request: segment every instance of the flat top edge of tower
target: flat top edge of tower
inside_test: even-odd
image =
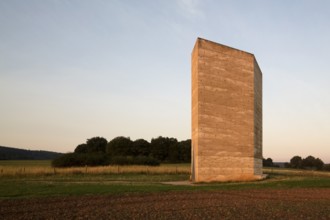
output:
[[[197,38],[196,42],[201,41],[206,41],[213,44],[228,48],[234,50],[248,54],[252,55],[255,59],[256,59],[254,54],[246,51],[235,48],[230,46],[215,42],[216,41],[212,41],[204,38],[198,37]]]

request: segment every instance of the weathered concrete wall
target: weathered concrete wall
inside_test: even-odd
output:
[[[192,53],[192,180],[196,182],[222,181],[237,180],[247,180],[260,179],[262,175],[262,74],[253,54],[248,53],[209,41],[198,38]]]

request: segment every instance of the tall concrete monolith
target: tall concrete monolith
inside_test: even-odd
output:
[[[253,54],[249,53],[200,38],[198,38],[194,47],[192,54],[192,181],[197,182],[224,181],[244,181],[262,179],[262,173],[262,73]]]

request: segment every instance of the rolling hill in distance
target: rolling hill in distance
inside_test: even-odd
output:
[[[61,153],[48,151],[38,150],[29,150],[16,148],[3,146],[0,146],[0,160],[51,160],[63,154]]]

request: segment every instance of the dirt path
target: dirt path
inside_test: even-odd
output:
[[[266,190],[261,190],[220,191],[204,192],[175,192],[163,193],[96,196],[62,197],[23,199],[0,200],[0,213],[1,219],[249,219],[247,220],[257,219],[330,219],[330,189],[300,189],[278,190]]]

